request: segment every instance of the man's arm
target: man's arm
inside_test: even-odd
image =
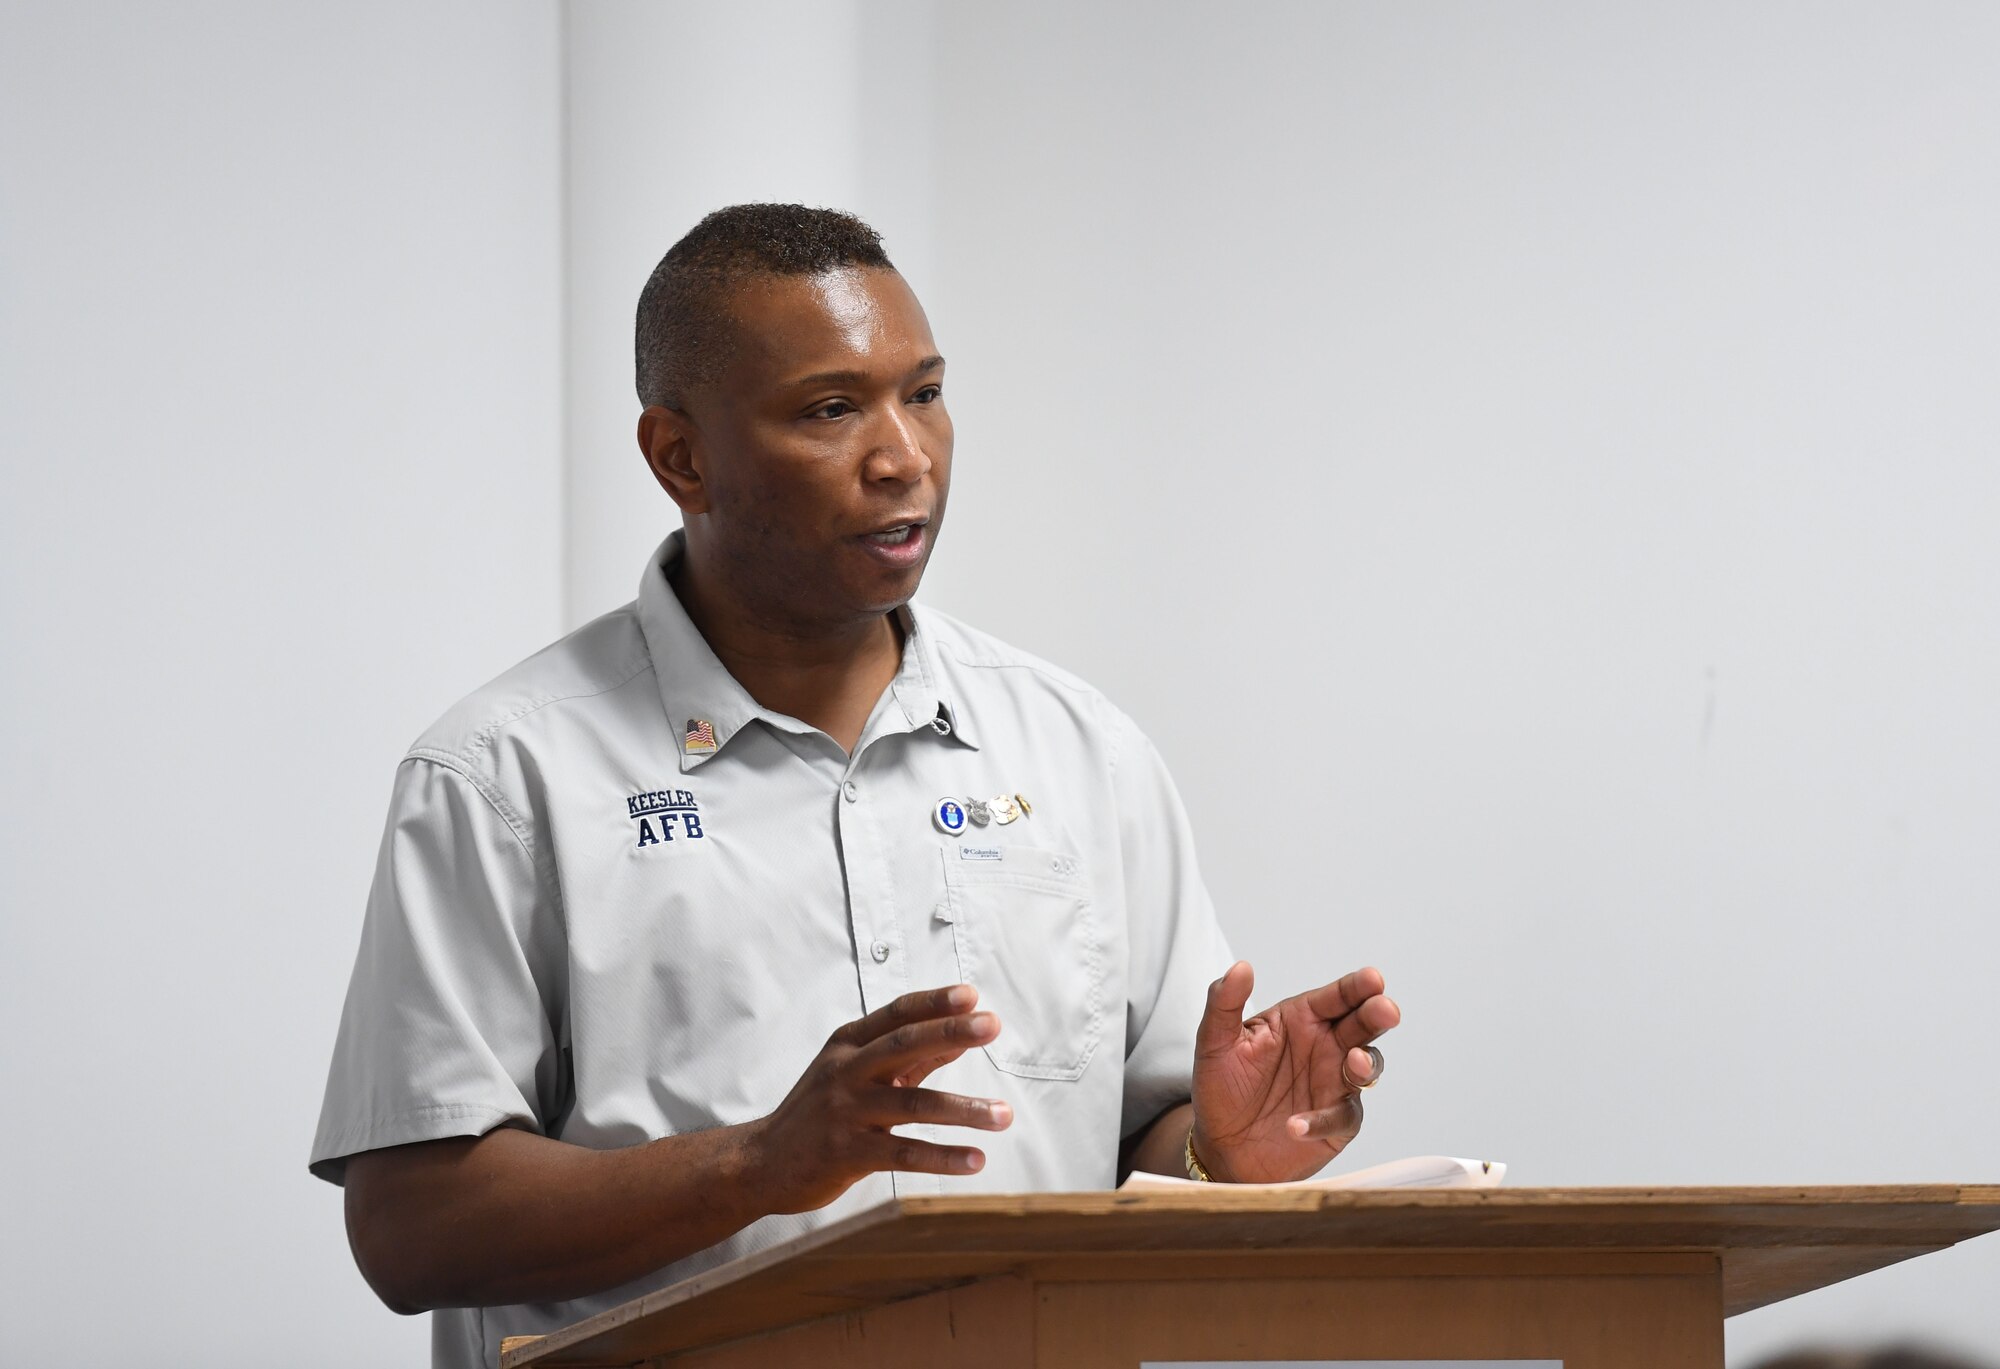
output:
[[[1125,1142],[1120,1161],[1120,1177],[1135,1171],[1186,1178],[1184,1147],[1195,1117],[1194,1105],[1190,1102],[1168,1109],[1146,1127],[1135,1133]]]
[[[345,1205],[350,1244],[363,1275],[388,1307],[404,1314],[433,1308],[566,1300],[623,1284],[714,1244],[764,1216],[821,1208],[866,1174],[890,1170],[962,1175],[978,1172],[985,1156],[975,1147],[943,1146],[895,1135],[890,1127],[919,1122],[999,1131],[1013,1120],[1009,1105],[914,1087],[935,1068],[998,1036],[996,1016],[972,1011],[977,993],[963,985],[911,994],[835,1032],[778,1109],[760,1120],[604,1152],[506,1128],[475,1138],[453,1138],[363,1152],[347,1161]]]
[[[346,1173],[345,1212],[350,1245],[363,1276],[386,1305],[403,1314],[445,1307],[565,1300],[618,1285],[723,1239],[767,1213],[755,1180],[756,1163],[748,1127],[730,1127],[601,1152],[506,1127],[479,1137],[436,1140],[366,1152],[350,1158]]]

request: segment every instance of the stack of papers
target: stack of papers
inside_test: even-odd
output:
[[[1398,1160],[1350,1172],[1282,1183],[1221,1185],[1231,1191],[1327,1190],[1346,1189],[1444,1189],[1491,1188],[1501,1186],[1507,1169],[1504,1163],[1439,1156],[1425,1156]],[[1149,1192],[1211,1188],[1196,1180],[1134,1171],[1120,1187],[1120,1191]]]

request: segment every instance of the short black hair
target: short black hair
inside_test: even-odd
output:
[[[726,355],[727,296],[742,281],[757,276],[807,276],[847,267],[894,269],[875,230],[851,213],[792,204],[753,203],[734,205],[712,212],[670,248],[652,272],[638,301],[635,334],[635,380],[641,404],[682,409],[689,389],[714,377]]]

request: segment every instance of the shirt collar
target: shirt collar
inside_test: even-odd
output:
[[[642,578],[637,603],[639,619],[671,730],[681,741],[681,769],[686,774],[719,753],[753,721],[796,734],[810,734],[814,729],[799,720],[762,707],[725,668],[687,614],[670,585],[669,572],[685,553],[685,532],[676,529],[654,553]],[[932,645],[914,605],[896,610],[905,634],[902,662],[889,687],[891,702],[874,733],[928,729],[977,750],[963,711],[950,695],[935,668]],[[713,749],[690,748],[690,735],[705,721],[713,733]]]

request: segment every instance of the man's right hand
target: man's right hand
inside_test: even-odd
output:
[[[891,1133],[894,1126],[919,1123],[1000,1131],[1012,1124],[1012,1108],[1004,1101],[969,1097],[916,1087],[935,1069],[997,1038],[1001,1025],[994,1013],[973,1011],[978,993],[968,984],[910,993],[836,1030],[778,1108],[748,1128],[773,1212],[796,1213],[823,1207],[867,1174],[890,1170],[956,1175],[976,1174],[984,1165],[984,1152],[973,1146],[947,1146]]]
[[[917,1087],[931,1071],[998,1036],[999,1022],[992,1013],[973,1012],[977,993],[963,985],[908,995],[836,1031],[777,1110],[756,1121],[669,1136],[643,1144],[596,1151],[508,1125],[477,1136],[430,1140],[357,1153],[346,1166],[346,1207],[351,1244],[362,1272],[387,1305],[399,1311],[568,1300],[620,1286],[723,1240],[766,1215],[823,1207],[869,1172],[900,1170],[962,1175],[978,1172],[985,1157],[977,1148],[946,1146],[892,1134],[897,1124],[924,1123],[1002,1130],[1013,1120],[1005,1102],[966,1098]]]

